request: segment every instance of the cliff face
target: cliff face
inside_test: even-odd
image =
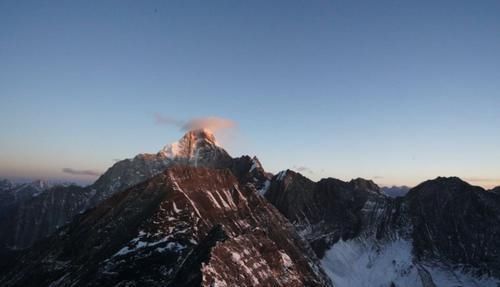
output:
[[[313,182],[291,170],[274,176],[265,197],[294,223],[299,233],[311,244],[325,269],[337,286],[388,286],[392,284],[398,286],[496,286],[500,277],[499,253],[500,247],[500,195],[472,186],[456,178],[439,178],[425,182],[409,191],[404,197],[392,198],[384,195],[373,182],[359,179],[348,182],[332,179],[324,179],[318,182]]]
[[[357,179],[350,182],[344,182],[333,178],[323,179],[316,183],[293,171],[288,170],[280,173],[274,177],[265,196],[281,212],[295,225],[298,230],[311,244],[318,256],[323,256],[324,252],[334,243],[340,239],[349,239],[358,235],[363,227],[363,220],[367,218],[367,207],[385,205],[385,198],[373,182]]]
[[[500,196],[486,191],[479,187],[474,187],[456,178],[437,178],[439,179],[424,182],[410,191],[405,198],[405,202],[413,227],[412,237],[414,245],[414,251],[417,258],[429,258],[433,259],[443,257],[456,264],[477,268],[476,272],[494,275],[500,278]]]

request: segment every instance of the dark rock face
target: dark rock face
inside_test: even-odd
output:
[[[31,243],[32,237],[30,234],[35,234],[45,227],[43,226],[47,222],[41,222],[40,217],[41,213],[48,212],[47,220],[53,220],[53,215],[58,212],[56,208],[47,211],[47,205],[53,204],[56,206],[61,203],[60,200],[51,197],[51,201],[46,199],[48,191],[53,189],[57,192],[66,187],[58,186],[53,187],[49,184],[43,181],[35,181],[30,183],[14,184],[4,179],[0,184],[0,248],[6,248],[8,249],[22,247]],[[31,221],[33,222],[27,224],[26,228],[21,224],[16,224],[22,222],[26,223]],[[49,223],[49,225],[57,225],[59,222]],[[75,187],[67,187],[70,189]],[[56,196],[63,195],[62,193]],[[63,196],[62,200],[66,199]]]
[[[68,223],[76,215],[96,205],[116,193],[146,180],[162,172],[167,168],[174,165],[185,165],[223,169],[228,167],[238,178],[244,184],[250,184],[259,189],[264,187],[271,176],[264,172],[257,159],[246,156],[234,159],[222,148],[218,146],[213,135],[204,129],[187,132],[178,142],[167,146],[156,154],[141,154],[131,159],[122,160],[111,167],[93,184],[84,188],[80,188],[73,186],[59,187],[45,191],[38,189],[27,189],[20,192],[9,194],[1,192],[0,231],[0,245],[9,248],[20,249],[29,247],[36,241],[45,237],[56,231],[58,227]],[[21,195],[28,199],[26,202],[17,200]],[[8,186],[7,181],[0,186]],[[33,198],[34,193],[41,195]],[[2,218],[6,219],[2,223]]]
[[[500,194],[500,186],[496,187],[492,189],[491,188],[491,192],[495,193]]]
[[[201,286],[203,279],[203,272],[202,268],[204,264],[207,264],[211,256],[213,248],[218,244],[228,239],[228,237],[221,225],[215,225],[209,232],[201,242],[194,248],[192,253],[188,255],[182,266],[177,273],[171,285],[174,286]]]
[[[10,248],[17,249],[26,247],[32,245],[37,239],[42,238],[51,233],[58,228],[68,223],[67,220],[79,212],[86,206],[89,195],[83,187],[74,186],[57,186],[45,191],[34,197],[30,197],[24,200],[18,201],[6,211],[0,222],[0,229],[6,232],[0,233],[0,241]]]
[[[313,217],[315,212],[312,211],[316,204],[314,196],[315,183],[302,175],[289,170],[280,173],[273,177],[269,188],[265,195],[266,198],[278,208],[278,210],[293,222],[301,221],[305,217]]]
[[[334,281],[365,285],[370,284],[394,284],[398,286],[469,286],[476,284],[483,286],[495,286],[495,278],[500,278],[500,228],[500,195],[472,186],[456,178],[439,178],[425,182],[409,191],[405,197],[392,198],[385,196],[374,183],[360,179],[347,182],[334,179],[324,179],[315,183],[292,171],[285,171],[274,177],[266,196],[296,227],[298,231],[311,245]],[[351,269],[356,274],[346,275],[345,268],[357,264],[367,267]],[[381,276],[377,272],[386,272],[387,281]],[[367,277],[363,281],[356,277]],[[371,258],[364,261],[357,258]],[[387,267],[377,268],[387,263]]]
[[[326,249],[341,238],[350,239],[358,235],[363,225],[363,208],[368,200],[376,204],[385,198],[380,192],[379,188],[373,182],[361,179],[356,179],[349,182],[344,182],[333,178],[323,179],[316,183],[295,172],[288,170],[278,174],[274,177],[269,189],[265,196],[272,203],[290,220],[295,224],[298,230],[310,243],[317,254],[320,258]]]
[[[269,187],[272,176],[272,174],[265,172],[260,162],[257,157],[242,156],[238,158],[234,158],[231,162],[230,166],[227,166],[238,179],[242,183],[251,185],[255,187],[260,194],[265,193]]]
[[[50,238],[39,243],[18,258],[18,262],[3,272],[0,281],[1,286],[69,286],[73,284],[80,286],[330,286],[330,282],[318,267],[314,254],[295,232],[293,226],[273,207],[262,198],[251,185],[241,185],[229,170],[222,170],[188,167],[172,167],[151,179],[115,195],[78,217],[69,225]]]
[[[39,180],[29,183],[15,184],[5,179],[0,181],[0,207],[3,209],[8,208],[11,206],[37,196],[44,191],[51,187],[48,183]]]
[[[15,205],[17,202],[15,193],[13,192],[12,191],[13,186],[11,182],[7,180],[1,180],[0,183],[0,227],[1,225],[3,220],[5,220],[15,207]]]
[[[417,258],[438,258],[445,257],[451,262],[469,267],[476,267],[477,271],[500,277],[500,196],[490,193],[479,187],[472,186],[458,178],[439,178],[423,183],[411,190],[405,198],[405,203],[408,207],[408,212],[413,224],[413,235],[414,251]]]
[[[13,183],[10,181],[5,179],[1,179],[0,182],[0,192],[5,192],[11,190],[13,187]]]

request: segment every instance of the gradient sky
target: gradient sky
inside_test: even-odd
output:
[[[105,171],[117,159],[129,158],[140,152],[154,152],[183,135],[178,127],[155,124],[155,114],[182,120],[206,116],[217,116],[237,121],[237,129],[225,133],[220,140],[234,157],[243,154],[258,155],[267,171],[275,172],[287,168],[299,169],[313,179],[330,176],[346,180],[356,177],[371,178],[382,185],[401,184],[413,185],[430,177],[455,175],[481,186],[500,185],[500,1],[138,1],[37,1],[0,1],[0,177],[61,179],[91,181],[96,176],[64,174],[61,169]]]

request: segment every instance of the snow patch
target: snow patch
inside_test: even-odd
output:
[[[362,239],[356,239],[347,241],[339,240],[331,249],[327,251],[324,257],[321,261],[321,264],[327,274],[338,287],[349,286],[373,286],[375,287],[390,286],[392,281],[397,286],[421,286],[417,268],[413,264],[411,251],[412,246],[408,241],[400,240],[388,243],[384,245],[373,244]]]
[[[170,250],[178,252],[186,248],[185,246],[180,244],[176,242],[167,242],[173,238],[169,235],[165,236],[155,241],[147,241],[152,239],[150,234],[140,230],[138,236],[128,242],[127,246],[122,248],[111,257],[113,257],[126,255],[130,253],[135,252],[141,249],[149,247],[154,247],[162,244],[167,243],[167,245],[156,248],[157,251],[162,252],[166,250]]]
[[[263,187],[259,189],[258,188],[258,193],[263,196],[268,191],[271,184],[271,181],[270,180],[266,180],[264,183]]]
[[[280,172],[279,172],[277,176],[277,180],[280,181],[282,181],[285,177],[287,173],[287,171],[285,170]]]
[[[282,263],[284,267],[289,268],[293,267],[293,263],[290,257],[285,253],[280,251],[281,259]]]
[[[206,192],[206,193],[210,200],[216,208],[221,209],[221,206],[220,205],[212,194],[211,192]]]
[[[200,212],[193,201],[180,187],[171,174],[169,174],[170,176],[173,180],[175,189],[183,194],[185,197],[190,203],[194,210],[198,216],[199,218],[203,218]]]
[[[179,214],[182,210],[178,208],[177,207],[175,202],[172,202],[172,207],[174,212],[178,214],[178,212]]]
[[[231,252],[231,256],[232,260],[236,262],[240,262],[241,258],[241,257],[238,253],[234,252]]]
[[[249,170],[249,172],[251,172],[257,168],[257,164],[254,162]]]
[[[259,161],[255,155],[252,159],[252,165],[249,171],[250,172],[251,172],[257,168],[262,168],[262,166],[260,162]]]

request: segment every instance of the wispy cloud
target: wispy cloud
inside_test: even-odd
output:
[[[160,114],[156,113],[154,116],[155,120],[155,123],[161,125],[171,125],[176,126],[180,128],[183,126],[184,122],[180,120],[168,116],[164,116]]]
[[[64,168],[63,167],[62,172],[74,175],[87,176],[98,176],[102,173],[97,171],[91,170],[81,170],[70,168]]]
[[[474,177],[467,177],[469,178],[464,178],[464,180],[472,182],[500,182],[500,178],[492,178]]]
[[[219,117],[205,117],[199,118],[192,119],[186,122],[181,128],[186,131],[196,129],[206,128],[214,131],[223,129],[227,129],[236,127],[236,123],[231,120]]]
[[[311,169],[307,167],[303,166],[293,166],[293,170],[294,169],[299,172],[301,173],[305,173],[314,174],[314,171]]]
[[[237,126],[236,122],[232,120],[220,117],[213,116],[207,117],[203,117],[195,118],[183,121],[172,117],[162,115],[157,113],[155,116],[155,123],[161,125],[168,125],[178,127],[181,131],[186,131],[205,128],[215,132],[219,130],[233,128]]]

